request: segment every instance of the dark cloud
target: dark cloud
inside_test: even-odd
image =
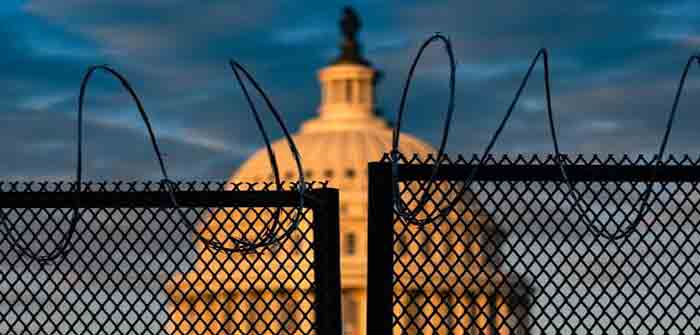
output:
[[[663,13],[667,7],[673,8],[671,2],[663,5],[658,2],[616,2],[592,1],[571,3],[564,6],[559,2],[465,2],[453,1],[402,6],[403,23],[394,27],[396,36],[403,35],[413,45],[408,48],[397,48],[379,55],[384,63],[393,65],[387,69],[388,77],[400,77],[392,83],[384,101],[397,101],[403,74],[408,66],[409,57],[415,52],[418,44],[434,30],[450,34],[461,67],[458,72],[457,113],[450,147],[453,152],[480,152],[501,120],[537,48],[548,47],[550,54],[554,111],[564,150],[591,152],[652,152],[658,145],[682,67],[693,50],[683,41],[658,35],[670,21]],[[544,95],[541,71],[535,71],[510,123],[496,146],[496,151],[552,152],[544,109]],[[426,82],[413,88],[412,115],[420,126],[412,130],[437,140],[445,109],[447,76],[446,57],[436,50],[426,54],[417,78]],[[674,136],[680,137],[693,131],[687,123],[677,122]],[[682,108],[692,111],[691,92],[696,85],[692,79],[687,87],[688,92]],[[697,150],[696,146],[689,142],[677,150]],[[434,84],[437,79],[443,82],[442,87]],[[684,34],[697,37],[697,31]]]
[[[293,129],[315,113],[319,97],[315,71],[335,56],[338,42],[336,23],[342,2],[257,2],[253,5],[227,1],[194,2],[178,1],[57,1],[36,0],[28,2],[0,32],[10,51],[3,58],[3,80],[12,93],[3,103],[7,114],[25,108],[43,116],[26,127],[52,126],[52,118],[66,117],[67,125],[74,110],[79,80],[87,63],[111,63],[126,75],[140,94],[169,156],[169,165],[183,177],[227,177],[242,159],[261,143],[244,101],[225,62],[233,56],[248,67],[272,97]],[[520,1],[494,2],[453,1],[392,3],[367,0],[354,3],[365,23],[361,35],[367,55],[386,75],[378,90],[379,106],[386,116],[393,119],[408,66],[420,43],[437,30],[451,35],[459,63],[456,113],[449,148],[453,152],[480,152],[498,125],[536,49],[548,46],[551,58],[553,102],[564,152],[654,152],[659,142],[678,78],[686,57],[698,46],[697,15],[693,14],[694,3],[685,1],[593,1],[566,3],[555,1],[524,2]],[[437,144],[446,106],[447,69],[444,56],[437,47],[426,52],[410,95],[405,129]],[[94,124],[106,126],[105,136],[93,136],[96,147],[121,147],[121,134],[144,140],[143,128],[127,97],[111,79],[98,78],[91,87],[88,112]],[[550,152],[551,146],[544,111],[541,70],[537,70],[495,151]],[[148,146],[118,157],[130,163],[118,165],[117,152],[106,154],[97,149],[92,157],[112,163],[103,174],[153,176],[145,171],[156,172]],[[691,78],[672,139],[672,151],[697,151],[693,134],[695,101],[691,98],[699,83]],[[52,175],[35,160],[17,158],[11,175]],[[39,149],[63,147],[60,141],[46,134]],[[270,118],[266,119],[271,129],[276,127]],[[70,142],[70,132],[61,141]]]
[[[8,180],[32,178],[71,180],[75,178],[77,141],[75,135],[77,126],[74,118],[64,114],[32,110],[23,110],[13,114],[3,115],[2,122],[6,128],[0,135],[0,142],[5,143],[17,143],[21,145],[8,145],[0,147],[0,156],[4,157],[0,172]],[[162,179],[155,155],[146,135],[145,127],[133,128],[129,125],[97,119],[91,119],[84,124],[84,178],[99,180],[115,178],[120,179],[135,180],[144,178],[153,179]],[[233,162],[240,160],[240,156],[217,147],[200,142],[173,138],[167,135],[161,136],[159,143],[172,178],[187,179],[194,175],[210,179],[219,179],[224,170],[211,168],[210,157],[225,158]],[[174,152],[186,152],[187,155],[175,155]]]

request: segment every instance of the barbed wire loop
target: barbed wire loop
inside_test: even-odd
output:
[[[645,190],[640,198],[633,207],[638,208],[637,213],[631,224],[615,233],[611,233],[607,229],[599,228],[589,220],[587,210],[580,208],[581,196],[566,172],[565,164],[567,160],[566,156],[561,153],[555,126],[551,101],[551,89],[548,51],[545,47],[537,51],[506,113],[485,149],[477,165],[472,169],[462,185],[462,190],[440,211],[442,216],[447,216],[446,212],[452,209],[469,190],[474,179],[480,168],[485,165],[497,140],[511,116],[536,65],[541,58],[543,63],[546,109],[551,139],[554,151],[554,160],[560,171],[562,178],[568,189],[566,196],[573,196],[572,209],[594,234],[613,240],[623,239],[631,235],[639,225],[650,205],[649,198],[653,188],[654,178],[646,182]],[[426,45],[438,37],[434,36],[425,43],[419,52],[411,68],[404,90],[394,133],[394,140],[390,157],[394,179],[394,200],[397,214],[410,223],[423,225],[436,219],[435,217],[424,220],[415,219],[415,213],[425,207],[431,188],[425,189],[425,182],[419,186],[423,192],[421,199],[412,212],[407,212],[404,205],[398,197],[398,164],[401,155],[398,149],[398,134],[405,101],[406,93],[417,61]],[[662,161],[675,118],[680,100],[690,68],[695,63],[700,64],[700,55],[692,55],[688,60],[682,73],[663,137],[657,154],[648,165],[653,167],[652,176],[656,175],[658,168]],[[426,183],[435,184],[436,174],[443,157],[452,111],[448,107],[448,115],[436,161],[431,177]],[[451,85],[451,96],[454,91]]]
[[[569,189],[569,193],[574,193],[575,198],[572,208],[594,234],[605,238],[609,240],[620,240],[629,237],[639,226],[644,216],[650,208],[650,203],[649,198],[652,193],[656,175],[659,166],[663,164],[663,159],[677,111],[690,68],[695,61],[700,66],[700,56],[696,55],[691,55],[685,65],[678,84],[669,116],[667,120],[666,127],[659,148],[658,152],[648,164],[652,169],[651,178],[645,182],[645,188],[640,198],[633,207],[638,209],[634,218],[628,226],[613,233],[604,228],[599,228],[589,220],[588,215],[586,210],[579,207],[581,195],[567,176],[561,164],[562,175]]]
[[[419,212],[425,209],[425,206],[430,199],[431,191],[436,183],[436,177],[440,166],[444,158],[449,131],[455,107],[455,84],[456,70],[455,59],[449,38],[441,33],[437,32],[423,43],[413,61],[408,73],[403,90],[393,130],[392,143],[392,147],[390,155],[391,160],[394,210],[396,214],[406,221],[416,225],[426,225],[438,217],[430,217],[426,219],[418,219],[417,217]],[[399,149],[402,119],[406,105],[408,92],[417,64],[426,48],[434,42],[442,42],[445,51],[448,57],[450,66],[449,85],[449,90],[447,110],[442,136],[436,159],[435,166],[429,179],[420,183],[418,192],[422,192],[421,198],[413,209],[409,209],[403,202],[400,197],[399,182],[399,165],[402,155]],[[440,212],[441,215],[446,215],[444,212]]]
[[[41,263],[45,263],[64,258],[70,250],[70,244],[80,219],[81,189],[83,181],[83,171],[82,167],[83,159],[83,114],[85,97],[90,80],[96,71],[101,70],[111,75],[117,79],[121,85],[129,94],[137,108],[142,120],[146,127],[162,174],[165,180],[169,180],[162,156],[156,141],[155,135],[148,117],[138,96],[133,88],[124,76],[108,65],[93,65],[88,68],[81,82],[78,103],[77,134],[77,156],[76,179],[75,183],[71,187],[71,191],[75,193],[75,203],[71,210],[72,214],[68,231],[63,236],[57,245],[53,252],[43,255],[31,251],[29,247],[20,243],[21,238],[15,237],[12,233],[14,230],[7,225],[6,218],[6,214],[3,210],[0,220],[6,231],[14,248],[21,254]]]
[[[250,95],[241,75],[251,84],[263,99],[268,109],[278,124],[286,139],[297,169],[299,178],[293,187],[299,194],[299,204],[295,210],[296,214],[291,225],[288,229],[283,229],[280,222],[281,208],[276,208],[273,217],[273,223],[270,227],[264,226],[262,232],[253,240],[241,239],[229,237],[223,242],[213,239],[206,239],[198,233],[198,239],[216,250],[230,253],[235,252],[252,252],[259,248],[280,243],[280,241],[289,237],[299,226],[304,214],[304,202],[307,186],[305,182],[301,157],[292,136],[280,114],[266,93],[250,73],[239,62],[229,59],[229,65],[254,117],[258,129],[264,140],[277,191],[284,191],[284,185],[280,178],[278,163],[268,134],[265,128],[260,115]],[[234,247],[226,247],[226,241],[233,241]],[[279,233],[282,228],[283,232]]]

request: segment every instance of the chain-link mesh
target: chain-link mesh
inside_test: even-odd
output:
[[[254,241],[270,231],[272,225],[279,224],[281,229],[291,229],[299,201],[297,191],[276,191],[274,185],[210,183],[179,183],[176,194],[182,208],[171,208],[168,196],[161,183],[96,183],[83,185],[80,216],[65,256],[52,262],[37,262],[19,252],[26,247],[34,254],[52,253],[69,229],[71,213],[71,183],[1,183],[0,189],[5,217],[5,229],[0,237],[0,334],[203,334],[314,334],[320,332],[319,317],[332,318],[340,294],[334,297],[334,269],[319,261],[318,249],[333,256],[334,242],[316,240],[318,236],[332,235],[338,220],[318,213],[325,210],[337,214],[337,203],[325,185],[311,185],[301,221],[288,238],[249,253],[229,253],[208,248],[197,236],[219,242],[225,246],[233,239]],[[318,295],[320,289],[329,291]]]
[[[394,334],[697,334],[700,327],[700,210],[700,160],[670,158],[657,168],[648,165],[651,160],[607,157],[566,159],[565,168],[577,192],[570,192],[553,158],[519,158],[489,159],[466,190],[462,179],[480,162],[477,157],[444,163],[426,205],[418,209],[418,219],[428,219],[428,224],[416,225],[393,213],[396,204],[384,201],[381,208],[370,206],[370,226],[382,224],[371,216],[383,218],[393,227],[384,235],[370,231],[370,305],[391,304],[387,308],[371,310],[368,317],[380,324],[384,318],[374,311],[385,311],[392,316],[383,330],[391,328]],[[435,160],[431,158],[425,161],[415,157],[399,165],[400,200],[411,210],[419,204]],[[370,169],[370,194],[391,193],[389,158],[374,164]],[[647,207],[640,202],[648,184],[652,188]],[[391,289],[391,295],[373,294],[372,287]],[[390,264],[381,263],[383,249],[391,253]],[[607,239],[624,230],[631,232],[622,238]],[[631,226],[641,209],[643,215],[638,226]],[[382,286],[382,275],[391,277],[391,285]],[[382,248],[378,243],[391,243],[391,250]]]

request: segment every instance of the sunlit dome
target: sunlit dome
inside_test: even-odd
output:
[[[366,210],[367,178],[367,162],[377,161],[386,153],[391,150],[392,131],[383,120],[372,113],[351,112],[344,116],[336,117],[338,107],[347,107],[324,104],[321,108],[321,115],[303,124],[300,132],[292,136],[301,155],[305,177],[309,180],[329,180],[330,186],[341,189],[341,202],[347,206],[341,214],[363,215]],[[273,181],[273,176],[266,148],[262,148],[255,153],[232,175],[231,179],[239,181]],[[294,181],[298,178],[297,169],[286,140],[282,139],[273,143],[272,147],[275,153],[280,169],[282,179]],[[426,154],[435,152],[431,146],[413,136],[405,133],[401,135],[400,151],[409,154],[415,153]]]
[[[344,38],[341,44],[341,55],[328,66],[321,69],[318,74],[321,90],[321,101],[318,111],[318,116],[303,123],[299,132],[292,136],[301,155],[305,178],[309,180],[328,180],[331,187],[339,188],[341,192],[341,216],[346,215],[364,217],[367,206],[367,162],[380,160],[383,154],[391,151],[392,132],[385,121],[375,114],[375,94],[376,72],[360,52],[360,47],[355,35],[360,27],[359,20],[350,9],[345,15],[341,23]],[[266,147],[261,148],[231,176],[231,180],[240,181],[274,181]],[[277,158],[282,179],[292,181],[298,178],[296,165],[285,139],[273,143],[273,149]],[[399,150],[403,153],[424,155],[434,153],[434,149],[426,143],[404,132],[401,137]]]
[[[366,334],[366,292],[368,163],[380,160],[383,154],[391,151],[392,129],[375,113],[375,94],[376,72],[368,61],[361,55],[359,45],[355,37],[360,24],[352,10],[346,9],[341,25],[344,37],[341,46],[341,53],[338,58],[318,72],[321,91],[321,102],[316,117],[303,123],[298,133],[292,135],[301,156],[305,179],[317,181],[329,181],[329,186],[340,189],[341,277],[343,308],[343,326],[345,334]],[[263,147],[255,153],[232,174],[230,181],[274,181],[270,164],[267,149]],[[281,138],[272,145],[283,180],[295,182],[298,178],[297,167],[286,140]],[[431,146],[413,136],[403,133],[401,137],[399,150],[408,155],[416,153],[422,156],[435,152]]]
[[[367,334],[367,258],[368,162],[379,161],[392,148],[392,129],[375,112],[375,95],[376,71],[362,55],[356,37],[360,24],[359,19],[351,8],[345,8],[340,24],[343,35],[340,56],[318,72],[321,91],[321,100],[317,116],[303,123],[293,138],[301,156],[304,176],[309,181],[328,181],[330,186],[340,190],[340,265],[343,334],[348,335]],[[225,291],[222,296],[234,306],[245,306],[244,301],[258,301],[274,297],[289,297],[285,288],[268,284],[272,276],[301,277],[309,271],[309,264],[302,265],[288,261],[289,270],[282,273],[264,270],[276,254],[274,248],[256,255],[258,261],[248,262],[247,255],[216,253],[202,247],[194,270],[176,278],[167,287],[173,300],[177,302],[179,309],[172,309],[170,324],[180,326],[185,318],[201,320],[194,326],[216,332],[221,328],[239,329],[241,333],[261,332],[271,326],[260,320],[283,317],[285,325],[299,325],[304,315],[270,309],[262,314],[250,307],[241,307],[231,317],[229,312],[224,313],[229,320],[207,325],[223,305],[211,307],[202,302],[201,293]],[[452,242],[440,244],[449,249],[437,253],[421,252],[422,245],[428,246],[427,234],[416,234],[417,226],[408,226],[397,237],[407,249],[401,255],[396,270],[416,274],[419,270],[415,264],[438,264],[450,258],[456,275],[444,282],[437,273],[432,275],[440,285],[427,289],[440,290],[441,304],[452,304],[455,298],[463,306],[486,306],[489,301],[506,301],[495,311],[496,315],[507,315],[514,311],[522,314],[522,306],[509,300],[511,295],[502,283],[506,277],[491,260],[498,247],[485,236],[493,236],[495,227],[483,213],[476,218],[472,215],[481,211],[462,211],[460,206],[474,202],[466,201],[456,205],[442,224],[461,234],[451,234]],[[247,220],[240,220],[247,212],[218,211],[215,220],[204,219],[207,225],[201,235],[214,234],[221,243],[249,227],[260,227],[267,222],[252,214]],[[264,146],[251,156],[229,179],[234,182],[270,182],[274,180],[267,150]],[[296,163],[284,138],[273,143],[272,148],[276,156],[282,179],[293,182],[299,178]],[[408,134],[401,134],[399,151],[406,155],[418,154],[423,157],[436,151],[430,145]],[[293,299],[287,299],[284,305],[287,311],[311,308],[303,294]],[[404,282],[394,287],[396,295],[405,290],[418,293],[421,287],[402,276]],[[281,245],[307,249],[310,236],[305,239],[287,238]],[[427,203],[420,213],[429,213],[435,204]],[[484,329],[487,318],[485,313],[476,326]],[[310,283],[299,283],[298,290],[310,290]],[[297,229],[308,232],[303,221]],[[497,334],[512,334],[503,327]],[[235,322],[248,324],[240,329]],[[284,283],[283,279],[276,277],[278,283]],[[411,207],[410,200],[408,195],[405,200]],[[179,292],[189,292],[187,297]]]

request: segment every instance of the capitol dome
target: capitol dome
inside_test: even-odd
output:
[[[303,123],[299,131],[292,136],[301,157],[304,177],[309,181],[328,181],[329,186],[340,190],[340,262],[342,322],[344,335],[368,334],[367,315],[367,288],[368,162],[378,161],[392,149],[392,129],[375,113],[375,96],[376,72],[362,56],[356,37],[360,22],[352,9],[346,7],[341,24],[344,38],[341,47],[341,56],[318,72],[321,91],[321,99],[317,116]],[[192,271],[178,274],[165,285],[171,299],[169,328],[172,335],[216,333],[224,329],[231,333],[278,333],[307,334],[311,330],[303,312],[311,309],[310,301],[300,291],[311,290],[311,283],[299,280],[309,273],[309,263],[296,263],[292,257],[275,265],[287,269],[281,273],[268,266],[276,256],[275,249],[255,254],[213,252],[200,244],[197,250],[199,254]],[[401,284],[394,286],[394,292],[408,308],[419,308],[418,298],[430,296],[431,306],[471,306],[468,312],[456,308],[452,317],[442,319],[435,314],[420,327],[414,327],[406,334],[422,334],[424,329],[434,334],[447,334],[454,329],[442,326],[459,320],[458,333],[481,332],[492,319],[498,335],[522,333],[517,318],[508,320],[514,327],[503,327],[503,315],[525,311],[520,303],[511,301],[512,295],[503,281],[506,277],[492,260],[498,247],[493,238],[498,233],[491,219],[477,209],[468,211],[460,209],[458,204],[440,224],[424,228],[411,225],[396,235],[406,250],[398,255],[395,271],[414,274],[424,270],[416,264],[442,264],[449,260],[454,276],[442,277],[441,272],[428,270],[435,285],[423,288],[408,276],[401,276]],[[201,233],[205,238],[215,238],[225,244],[230,235],[240,234],[242,230],[263,225],[268,222],[255,213],[221,210],[204,216],[205,228]],[[230,182],[274,182],[266,147],[256,152],[231,175]],[[272,144],[282,180],[295,182],[299,178],[296,164],[285,138]],[[399,151],[407,156],[417,154],[424,157],[435,152],[434,148],[410,134],[401,134]],[[447,243],[440,243],[440,252],[428,252],[430,234],[416,234],[419,229],[439,230],[444,228],[455,233],[442,236]],[[283,248],[310,248],[309,239],[289,238],[282,242]],[[410,323],[411,315],[403,312],[397,320],[404,326]],[[297,279],[295,295],[291,293],[289,278]],[[272,307],[262,302],[272,300],[285,302]],[[308,233],[302,221],[297,229]],[[498,303],[498,308],[487,307],[491,302]],[[417,297],[411,301],[403,301],[410,296]],[[431,211],[430,202],[423,210]],[[278,321],[276,325],[269,323],[274,319]]]
[[[306,122],[302,126],[301,131],[292,136],[300,154],[304,171],[304,176],[308,180],[328,181],[330,187],[341,189],[341,214],[364,217],[367,207],[367,176],[368,163],[380,160],[383,154],[391,151],[392,131],[383,120],[373,114],[364,114],[358,113],[341,118],[332,118],[334,106],[323,105],[321,109],[328,109],[327,113]],[[231,177],[230,181],[274,181],[266,147],[253,154]],[[298,179],[298,171],[286,139],[281,139],[271,144],[280,169],[280,176],[283,180],[294,181]],[[401,136],[400,151],[409,154],[418,153],[422,155],[434,153],[434,149],[428,144],[417,138],[403,132]]]
[[[375,97],[376,71],[361,54],[359,45],[355,37],[359,26],[359,21],[351,9],[347,9],[341,25],[344,37],[341,47],[341,55],[331,64],[317,72],[321,90],[321,100],[317,116],[303,123],[299,132],[292,136],[300,155],[306,180],[328,181],[330,186],[340,190],[341,276],[344,333],[349,334],[366,334],[365,312],[366,308],[366,292],[368,163],[381,160],[383,154],[391,151],[392,141],[392,130],[385,121],[375,113]],[[229,181],[264,182],[274,181],[267,150],[263,148],[256,152],[232,174]],[[288,181],[297,181],[298,170],[285,138],[271,144],[279,166],[281,179]],[[401,133],[399,152],[411,155],[416,153],[422,156],[436,152],[432,146],[409,134]]]

